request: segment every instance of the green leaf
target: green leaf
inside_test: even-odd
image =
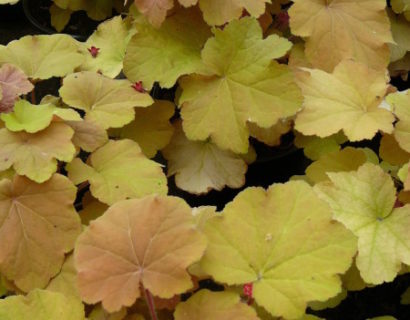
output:
[[[113,127],[116,128],[121,127],[131,122],[135,117],[134,107],[145,107],[150,105],[154,102],[148,94],[138,92],[132,88],[132,84],[127,80],[114,80],[94,72],[83,71],[85,72],[75,73],[68,76],[64,79],[63,85],[60,89],[60,95],[64,102],[70,106],[77,109],[84,110],[86,114],[85,119],[94,121],[105,129]]]
[[[211,35],[210,28],[203,22],[200,12],[196,9],[187,9],[185,10],[179,10],[165,21],[160,29],[156,29],[146,22],[137,24],[138,33],[134,35],[129,44],[124,62],[124,72],[129,79],[134,82],[142,81],[144,86],[148,89],[152,88],[154,82],[158,81],[161,87],[168,88],[172,87],[180,76],[199,72],[204,69],[201,60],[201,51],[206,41]]]
[[[356,261],[357,266],[364,281],[371,284],[378,284],[393,281],[401,267],[401,263],[410,264],[410,235],[408,231],[410,227],[410,205],[398,208],[393,208],[396,200],[396,191],[391,177],[387,174],[377,165],[366,163],[356,171],[348,172],[328,173],[331,183],[317,185],[314,190],[332,206],[334,218],[341,222],[358,237],[358,255]]]
[[[254,301],[275,316],[294,319],[303,315],[308,302],[314,300],[323,301],[337,294],[341,289],[341,282],[337,274],[344,273],[349,267],[356,252],[356,239],[351,232],[331,219],[331,211],[327,204],[318,198],[306,182],[294,181],[283,184],[275,184],[266,191],[261,188],[249,188],[242,192],[230,203],[226,206],[221,215],[208,220],[203,231],[208,239],[208,247],[200,265],[202,269],[217,281],[231,285],[239,285],[252,282]]]
[[[83,57],[79,50],[79,43],[70,36],[61,34],[47,35],[26,36],[18,40],[13,41],[4,47],[0,47],[0,65],[7,63],[14,65],[21,69],[27,76],[35,80],[39,79],[43,80],[53,77],[62,77],[73,72],[75,68],[81,65],[83,61]]]
[[[54,115],[64,120],[75,121],[81,121],[82,119],[78,113],[71,109],[63,108],[59,108],[51,104],[34,105],[25,100],[21,100],[15,103],[13,113],[1,114],[1,120],[3,120],[7,129],[14,132],[25,131],[31,133],[35,133],[48,127],[53,119]]]
[[[246,122],[251,121],[263,128],[268,128],[274,125],[279,119],[293,115],[301,106],[301,93],[293,81],[293,76],[287,66],[272,62],[272,59],[281,57],[290,49],[291,43],[283,38],[273,35],[263,39],[261,29],[256,19],[244,18],[240,20],[234,20],[222,30],[214,29],[215,37],[208,40],[202,52],[202,59],[204,64],[213,75],[209,76],[193,75],[183,78],[180,82],[183,91],[179,101],[182,109],[183,128],[189,140],[204,140],[209,137],[222,149],[229,149],[237,153],[246,153],[248,149],[249,130]]]
[[[67,165],[68,176],[76,185],[88,180],[91,186],[90,190],[94,197],[107,204],[111,205],[120,200],[132,198],[139,198],[152,193],[166,194],[168,190],[166,178],[159,164],[146,158],[141,151],[137,143],[131,140],[126,139],[117,141],[110,140],[107,144],[95,151],[90,157],[88,162],[90,165],[84,163],[77,158]]]
[[[11,296],[0,301],[0,319],[5,320],[25,320],[29,319],[42,320],[49,320],[53,319],[64,320],[85,320],[84,307],[80,301],[67,297],[60,293],[37,289],[24,296],[20,295],[16,296]]]

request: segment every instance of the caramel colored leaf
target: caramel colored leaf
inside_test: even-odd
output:
[[[396,190],[390,176],[383,171],[380,167],[373,164],[368,163],[363,165],[356,171],[348,172],[328,173],[331,183],[316,186],[316,191],[332,206],[334,218],[341,222],[358,237],[358,254],[356,263],[362,277],[366,283],[375,284],[393,281],[401,267],[401,263],[410,264],[410,235],[408,231],[410,227],[410,205],[393,209],[396,199]]]
[[[140,295],[140,289],[141,285],[154,295],[163,298],[168,298],[184,292],[192,287],[191,279],[185,268],[200,259],[206,247],[205,239],[194,227],[191,209],[182,199],[162,196],[148,196],[142,199],[125,200],[118,202],[109,208],[103,216],[90,223],[90,227],[79,237],[74,253],[76,266],[79,275],[78,282],[82,299],[88,303],[102,302],[104,309],[110,312],[118,311],[122,306],[131,306]]]
[[[295,114],[301,105],[301,97],[300,92],[294,82],[292,74],[287,66],[272,62],[272,59],[281,57],[290,49],[291,43],[283,38],[273,35],[263,39],[261,29],[256,19],[250,18],[244,18],[230,22],[223,30],[214,29],[215,37],[208,40],[202,52],[202,59],[205,65],[214,75],[210,76],[193,75],[183,78],[180,82],[183,91],[179,101],[182,108],[183,128],[189,140],[204,140],[209,137],[222,149],[229,149],[236,153],[246,153],[248,149],[249,131],[247,127],[247,121],[253,122],[263,128],[268,128],[274,125],[278,120]]]
[[[29,319],[42,320],[49,320],[53,319],[64,320],[85,320],[84,307],[79,300],[67,297],[60,293],[36,289],[28,294],[27,296],[18,295],[9,297],[0,301],[0,319],[5,320],[25,320]]]
[[[12,111],[15,102],[20,95],[25,94],[31,91],[34,87],[28,79],[26,75],[20,70],[12,65],[8,64],[4,64],[0,69],[0,112],[7,112]]]
[[[74,108],[84,110],[86,114],[84,119],[94,121],[105,129],[113,127],[117,128],[129,123],[134,119],[134,107],[145,107],[150,105],[154,102],[148,94],[138,92],[132,88],[132,84],[127,80],[114,80],[94,72],[86,72],[75,73],[68,76],[64,79],[63,85],[60,89],[60,95],[65,103]]]
[[[385,71],[379,72],[375,71],[362,64],[351,61],[343,61],[337,66],[332,74],[316,69],[306,69],[310,74],[299,81],[304,97],[304,109],[298,114],[295,124],[295,129],[306,135],[316,135],[323,138],[334,134],[343,129],[344,133],[350,141],[356,141],[373,138],[379,130],[392,134],[394,117],[390,111],[380,107],[387,90]]]
[[[240,188],[245,182],[245,174],[247,170],[247,166],[244,160],[238,155],[230,151],[219,149],[214,143],[207,141],[191,141],[186,138],[180,126],[178,126],[170,144],[161,152],[168,161],[168,176],[175,175],[175,181],[177,186],[182,189],[191,193],[198,194],[207,193],[213,189],[217,190],[221,190],[226,186],[233,188]]]
[[[243,320],[259,320],[254,309],[240,301],[240,296],[233,292],[221,291],[223,292],[212,292],[206,289],[204,289],[197,292],[186,301],[179,304],[176,308],[174,314],[175,320],[190,320],[194,319],[209,320],[224,320],[228,319]]]
[[[82,209],[79,213],[81,220],[83,225],[89,225],[90,221],[94,220],[99,217],[103,215],[104,212],[108,209],[107,205],[99,201],[93,197],[92,196],[90,192],[87,192],[84,196],[82,200]]]
[[[13,41],[4,47],[0,47],[0,65],[7,63],[14,65],[19,68],[29,77],[33,79],[48,79],[52,77],[62,77],[73,72],[83,61],[83,57],[79,50],[79,43],[70,36],[62,34],[55,34],[53,35],[44,35],[26,36],[18,40]]]
[[[306,55],[314,67],[330,72],[343,60],[352,59],[367,65],[374,69],[383,70],[389,62],[389,49],[386,43],[393,43],[389,20],[385,10],[386,1],[382,0],[328,0],[324,1],[312,0],[295,0],[289,11],[292,34],[306,38]]]
[[[89,165],[84,163],[78,158],[75,159],[67,165],[68,176],[76,185],[88,180],[91,186],[90,188],[91,194],[102,202],[110,205],[120,200],[132,198],[139,198],[152,193],[167,194],[167,180],[161,168],[160,164],[146,158],[141,151],[137,143],[131,140],[126,139],[117,141],[110,140],[107,144],[93,152],[89,159]]]
[[[0,171],[13,167],[16,172],[20,175],[24,175],[33,180],[39,183],[48,180],[57,169],[57,160],[69,162],[73,159],[75,152],[75,148],[71,141],[73,134],[73,130],[66,124],[59,122],[54,122],[47,128],[34,134],[30,134],[25,132],[9,132],[6,128],[0,129]]]
[[[341,283],[337,274],[346,272],[352,262],[352,258],[356,251],[356,238],[340,224],[331,219],[331,211],[327,204],[318,198],[307,183],[300,181],[294,181],[284,184],[275,184],[266,191],[261,188],[249,188],[242,192],[230,203],[226,206],[221,215],[208,220],[204,232],[208,239],[208,247],[201,263],[202,269],[217,281],[232,285],[239,285],[252,282],[254,301],[275,316],[290,319],[295,319],[302,316],[309,301],[323,301],[337,294],[341,289]]]
[[[175,109],[175,105],[169,101],[161,100],[157,100],[152,106],[143,109],[139,108],[135,110],[135,117],[134,121],[115,132],[115,135],[123,139],[131,139],[137,142],[145,155],[149,158],[153,158],[157,153],[157,151],[167,146],[170,141],[174,131],[174,129],[169,120],[174,115]]]
[[[64,254],[72,250],[76,239],[81,230],[80,220],[73,206],[76,195],[76,188],[67,178],[56,173],[51,179],[44,183],[38,184],[22,176],[17,176],[12,180],[5,179],[0,181],[0,211],[1,215],[0,236],[0,270],[9,280],[13,280],[19,289],[27,292],[35,288],[43,288],[51,278],[59,272],[64,260]]]
[[[404,164],[410,160],[410,152],[407,152],[402,149],[397,141],[396,142],[395,136],[386,134],[384,134],[380,142],[379,152],[380,158],[387,162],[391,165],[395,166],[399,166]]]
[[[210,29],[203,20],[199,10],[195,9],[188,9],[184,10],[179,10],[165,21],[161,28],[157,29],[146,23],[137,24],[138,32],[131,40],[128,47],[124,62],[124,72],[128,78],[133,82],[142,81],[145,88],[151,89],[155,81],[158,82],[161,87],[168,88],[172,87],[180,76],[201,71],[203,66],[201,60],[201,51],[206,41],[211,35]]]
[[[106,130],[94,120],[86,119],[83,121],[70,121],[66,122],[74,131],[74,135],[72,139],[73,144],[87,152],[92,152],[103,145],[108,142],[108,135]]]

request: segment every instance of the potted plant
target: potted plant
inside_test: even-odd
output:
[[[59,1],[47,2],[53,27],[64,31],[73,11],[101,21],[92,33],[83,39],[62,33],[21,37],[0,47],[0,289],[0,319],[153,319],[404,319],[409,315],[410,253],[410,92],[407,80],[410,24],[405,2],[327,1],[243,1],[185,0],[174,1],[138,0],[134,2]],[[393,285],[392,298],[401,298],[392,309],[381,303],[369,309],[370,292],[379,292],[378,299],[383,300]]]

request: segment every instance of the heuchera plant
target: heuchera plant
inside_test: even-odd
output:
[[[410,3],[405,0],[360,0],[174,0],[135,0],[135,5],[121,1],[55,0],[50,9],[53,24],[59,32],[68,24],[72,11],[85,10],[91,19],[104,20],[86,42],[80,42],[65,34],[27,36],[0,47],[0,295],[0,320],[96,320],[101,319],[132,320],[320,319],[305,312],[334,306],[346,297],[346,292],[393,281],[399,273],[410,272],[410,90],[400,91],[390,83],[391,76],[406,79],[410,66]],[[291,132],[295,137],[294,143],[312,160],[304,175],[266,189],[251,186],[242,191],[218,213],[215,207],[190,207],[183,199],[168,195],[167,177],[175,176],[176,187],[199,196],[213,190],[244,187],[247,166],[258,158],[250,141],[258,140],[269,146],[279,146],[282,136]],[[37,84],[52,78],[62,79],[58,96],[38,94]],[[176,101],[156,100],[149,93],[154,86],[176,90]],[[212,291],[199,285],[202,279],[211,279],[225,290]],[[379,151],[367,148],[363,142],[381,136]],[[158,151],[167,160],[166,169],[157,160]],[[123,14],[111,17],[114,8]]]

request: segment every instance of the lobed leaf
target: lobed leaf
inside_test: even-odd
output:
[[[8,280],[12,280],[18,288],[26,292],[36,288],[42,288],[46,286],[49,280],[59,272],[64,260],[64,255],[73,249],[76,238],[81,232],[80,220],[73,206],[76,195],[76,188],[67,178],[56,173],[48,181],[41,184],[36,183],[24,177],[16,175],[13,180],[4,179],[0,181],[0,271]]]
[[[78,240],[74,253],[76,269],[78,270],[78,281],[81,297],[88,303],[95,303],[102,301],[103,306],[107,311],[112,312],[119,310],[122,306],[131,306],[140,296],[140,287],[147,289],[154,295],[163,298],[170,298],[174,295],[182,293],[191,288],[192,284],[190,277],[186,270],[189,265],[199,260],[205,250],[206,244],[205,238],[194,228],[193,220],[190,207],[181,199],[173,197],[159,196],[148,196],[141,199],[126,200],[118,202],[109,208],[103,216],[91,222],[89,228],[85,230]]]
[[[168,190],[166,178],[159,164],[146,158],[142,153],[137,143],[131,140],[125,139],[117,141],[110,140],[107,144],[92,153],[89,159],[89,165],[83,163],[78,157],[67,165],[68,176],[75,184],[79,184],[88,180],[90,183],[90,190],[93,195],[102,202],[111,205],[118,201],[131,198],[139,198],[153,193],[166,194]]]

